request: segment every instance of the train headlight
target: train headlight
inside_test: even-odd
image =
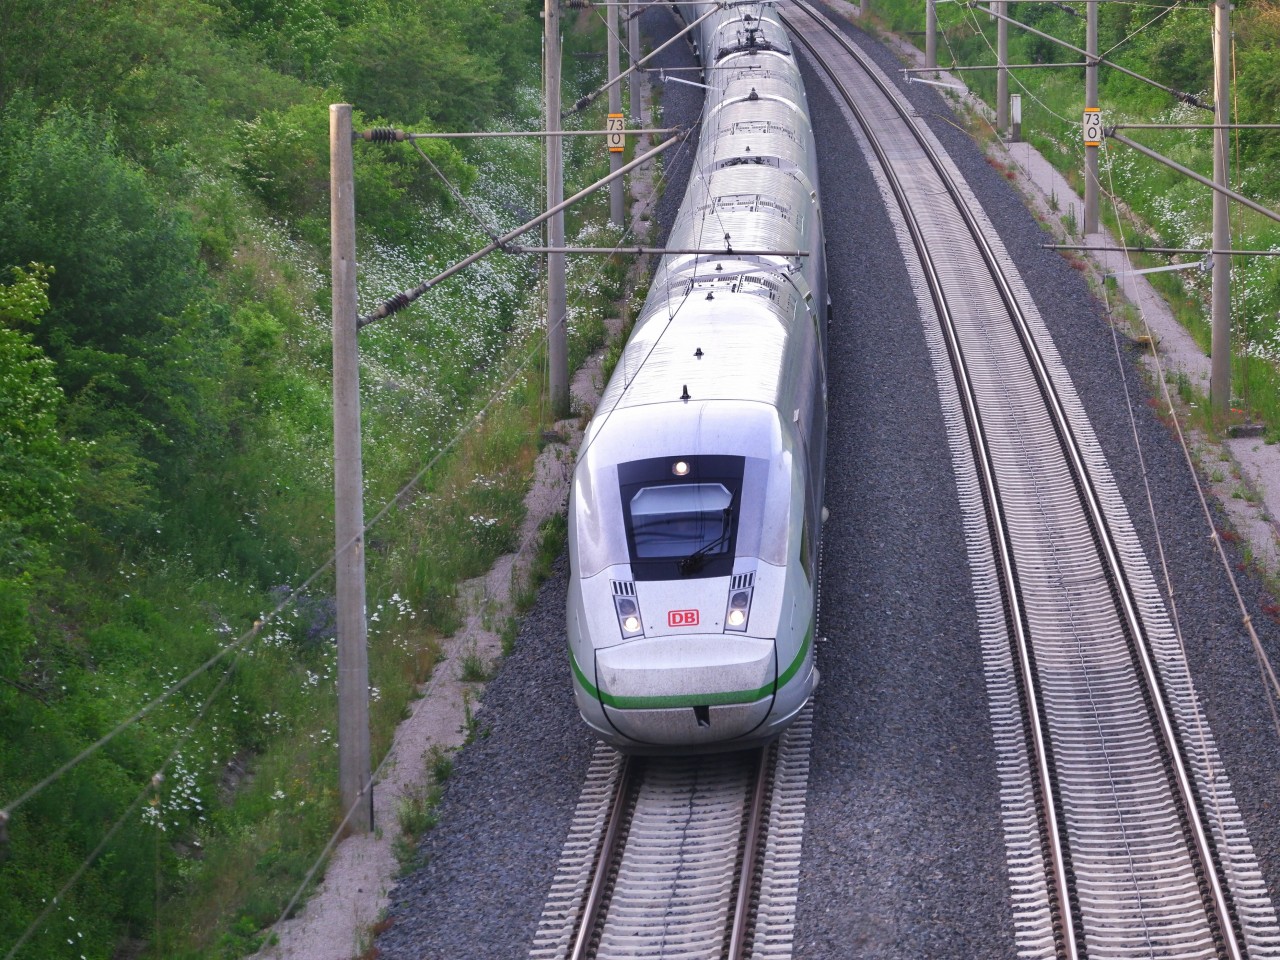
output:
[[[687,461],[680,460],[674,463],[672,467],[672,471],[674,475],[681,477],[688,475],[690,467]]]
[[[642,624],[638,610],[638,606],[634,598],[625,596],[615,597],[615,606],[620,628],[624,638],[628,638],[641,635],[643,631]]]
[[[726,630],[745,631],[750,609],[753,590],[748,589],[733,590],[729,597],[728,607],[725,620]]]

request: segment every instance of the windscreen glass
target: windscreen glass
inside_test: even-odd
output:
[[[739,455],[678,455],[625,462],[618,465],[619,495],[628,554],[634,580],[667,580],[727,576],[733,571],[741,511],[745,459]]]
[[[641,488],[632,498],[630,508],[635,555],[642,559],[685,557],[695,553],[711,556],[727,553],[730,545],[730,535],[732,493],[723,485],[718,483],[694,483]]]

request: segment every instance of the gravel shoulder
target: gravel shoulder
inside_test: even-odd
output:
[[[811,82],[810,101],[822,130],[823,187],[833,278],[843,276],[845,258],[854,260],[855,273],[834,290],[838,318],[862,335],[833,337],[833,374],[849,362],[851,374],[833,386],[833,405],[857,424],[842,443],[840,421],[833,422],[827,496],[840,497],[846,469],[864,475],[856,495],[870,499],[868,516],[827,524],[822,661],[824,678],[814,719],[849,713],[853,720],[815,729],[815,762],[797,934],[797,956],[1014,956],[1003,864],[984,694],[975,675],[977,636],[968,600],[957,617],[934,616],[963,585],[939,573],[964,566],[964,552],[939,532],[955,526],[955,490],[942,479],[945,449],[936,430],[937,399],[930,372],[902,355],[916,334],[895,255],[881,255],[864,267],[865,250],[897,250],[880,230],[870,197],[847,204],[842,197],[862,175],[849,147],[830,141],[836,121],[822,122],[822,99]],[[1043,245],[1054,240],[1035,220],[1000,157],[991,164],[935,89],[913,84],[906,90],[981,200],[1036,299],[1102,445],[1153,566],[1158,553],[1147,493],[1155,504],[1188,656],[1273,899],[1277,893],[1279,835],[1274,807],[1278,738],[1254,656],[1221,565],[1210,549],[1209,533],[1181,448],[1149,403],[1143,351],[1123,335],[1113,340],[1111,324],[1080,270]],[[1233,548],[1232,563],[1264,646],[1273,658],[1280,647],[1280,628],[1262,609],[1275,601]],[[849,28],[892,76],[901,64],[886,48]],[[872,737],[874,773],[859,776],[861,736]],[[1135,447],[1126,390],[1130,391],[1145,470]],[[820,770],[847,780],[848,792],[833,788]],[[840,630],[854,637],[853,651],[836,641]],[[1215,524],[1224,528],[1228,517],[1215,505]],[[853,684],[843,683],[843,672],[860,675]],[[863,562],[869,552],[880,555],[880,563]],[[846,245],[846,230],[859,236]]]

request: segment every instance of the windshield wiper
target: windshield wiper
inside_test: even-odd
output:
[[[723,525],[721,535],[677,562],[681,575],[687,576],[700,571],[706,564],[710,551],[726,542],[730,536],[733,510],[732,503],[723,510]]]

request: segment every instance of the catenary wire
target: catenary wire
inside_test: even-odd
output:
[[[1099,55],[1103,59],[1109,58],[1114,51],[1125,45],[1154,25],[1160,20],[1174,11],[1185,8],[1181,0],[1163,9],[1147,22]]]
[[[363,801],[362,795],[346,814],[325,845],[294,892],[289,902],[271,928],[276,931],[292,911],[327,857],[339,841],[355,810]],[[514,379],[516,375],[530,363],[535,355],[544,348],[541,341],[525,354],[524,358],[508,379],[498,388],[490,402],[495,401]],[[384,768],[395,757],[395,748],[401,738],[398,730],[392,743],[381,761],[370,777],[370,783],[376,780]],[[688,142],[682,144],[673,156],[671,166],[675,166],[685,150],[690,149]],[[410,484],[416,484],[434,464],[435,460],[426,466]],[[659,193],[668,178],[665,169],[658,179],[657,189]],[[517,553],[522,552],[538,533],[534,532],[517,549]],[[587,447],[578,453],[579,460],[585,454]],[[629,226],[623,240],[632,232]],[[624,244],[621,239],[618,244],[619,252]],[[414,709],[414,713],[423,708],[421,704]],[[559,322],[567,322],[567,315]]]
[[[1150,354],[1161,393],[1191,477],[1204,518],[1210,530],[1210,536],[1233,593],[1244,626],[1258,661],[1263,686],[1268,698],[1277,735],[1280,739],[1280,717],[1276,710],[1276,701],[1280,699],[1280,685],[1269,657],[1261,643],[1222,542],[1222,537],[1214,521],[1202,483],[1195,468],[1194,459],[1171,395],[1150,322],[1139,301],[1139,313],[1150,344]],[[1113,206],[1121,234],[1121,246],[1128,247],[1124,234],[1121,202],[1111,175],[1111,167],[1107,165],[1109,187],[1107,195]],[[1173,589],[1162,547],[1159,554],[1167,591],[1173,608]],[[1158,547],[1160,543],[1153,499],[1148,486],[1147,495],[1153,523],[1156,528]],[[1185,644],[1175,616],[1176,637],[1185,663],[1186,659]],[[1104,296],[1109,313],[1112,306],[1104,285]],[[1147,475],[1144,465],[1143,474],[1145,484]],[[1130,418],[1134,418],[1130,400]],[[1118,336],[1113,325],[1113,337]]]
[[[125,810],[109,829],[91,853],[87,855],[56,895],[50,899],[44,909],[31,923],[6,955],[4,960],[13,960],[70,891],[103,852],[111,841],[150,792],[157,791],[164,778],[164,773],[174,762],[187,742],[191,738],[211,706],[225,688],[245,651],[241,649],[199,710],[162,764]]]
[[[339,550],[335,550],[302,583],[257,620],[252,627],[184,677],[140,708],[110,731],[22,793],[0,809],[0,824],[9,823],[14,812],[106,746],[122,733],[180,692],[231,654],[247,648],[260,636],[262,629],[295,604],[313,583],[333,566]],[[456,434],[418,474],[385,504],[356,537],[341,546],[341,551],[349,548],[409,495],[444,453],[453,448],[462,438],[463,434]],[[483,416],[496,400],[496,395],[487,402],[477,416]],[[474,416],[464,430],[479,420]],[[517,374],[527,363],[527,359],[516,369]],[[677,151],[678,155],[687,146],[683,144]],[[531,352],[542,349],[540,342]]]
[[[1179,612],[1178,595],[1175,590],[1164,546],[1164,539],[1152,489],[1144,450],[1138,429],[1133,398],[1120,346],[1118,326],[1114,322],[1109,324],[1114,354],[1125,398],[1126,415],[1129,423],[1155,542],[1156,553],[1162,577],[1180,662],[1188,677],[1192,674]],[[1202,758],[1209,758],[1208,732],[1203,711],[1197,710],[1192,712],[1196,737]],[[1111,164],[1106,164],[1108,182],[1112,189],[1109,195],[1119,227],[1121,247],[1127,247],[1120,210],[1115,198]],[[1217,820],[1222,823],[1221,798],[1217,790],[1210,790],[1210,797]],[[1110,317],[1112,312],[1109,294],[1103,284],[1104,304]]]

